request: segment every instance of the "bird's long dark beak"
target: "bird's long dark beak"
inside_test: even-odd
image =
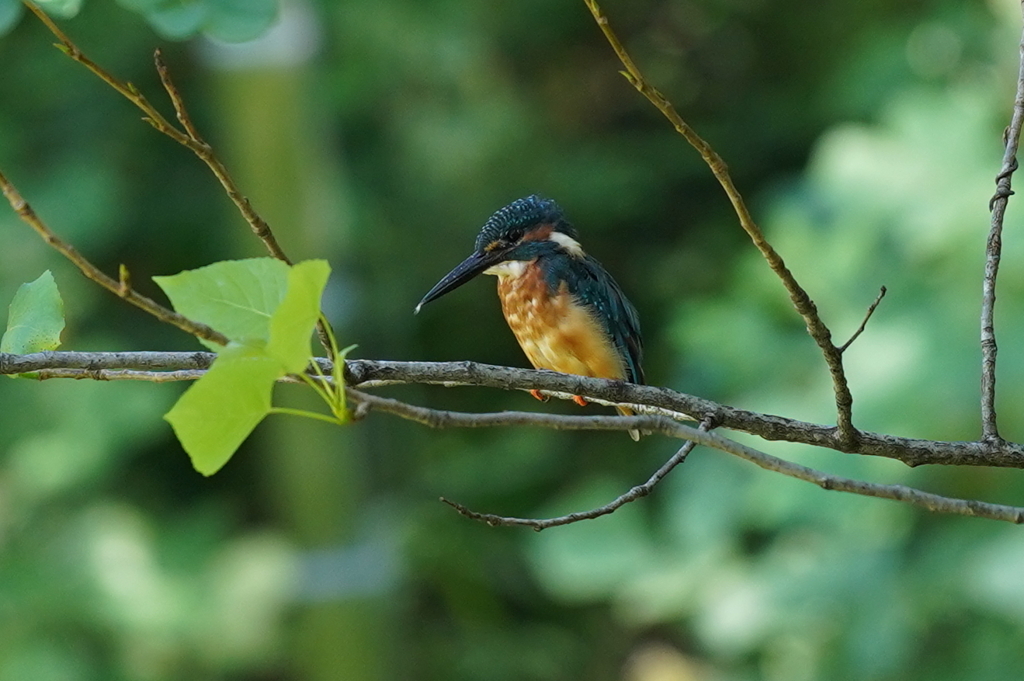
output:
[[[470,256],[441,279],[423,298],[415,308],[415,313],[418,313],[422,306],[461,286],[488,268],[500,262],[504,258],[504,253],[500,251],[487,252],[483,251],[477,251]]]

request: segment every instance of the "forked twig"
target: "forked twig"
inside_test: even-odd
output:
[[[162,51],[158,48],[154,52],[154,63],[162,85],[167,93],[175,110],[177,119],[181,123],[190,139],[199,144],[206,145],[193,123],[182,98],[171,78],[170,73],[163,59]]]
[[[831,332],[821,319],[815,304],[805,290],[800,286],[780,255],[775,251],[751,216],[740,193],[733,183],[726,164],[713,148],[685,122],[668,99],[647,81],[611,27],[608,19],[596,0],[583,0],[625,69],[623,76],[667,118],[688,143],[696,149],[724,190],[732,205],[742,227],[789,293],[792,303],[805,322],[809,333],[821,350],[831,374],[837,407],[837,439],[843,448],[852,446],[860,436],[852,422],[852,397],[844,371],[842,353],[832,340]]]
[[[213,152],[212,148],[193,133],[195,127],[183,120],[184,132],[165,118],[132,83],[122,81],[88,58],[68,36],[63,32],[47,14],[30,1],[24,0],[24,4],[54,35],[59,41],[58,48],[73,60],[84,66],[143,112],[145,121],[157,130],[190,150],[209,167],[230,199],[272,256],[287,263],[292,264],[281,248],[268,224],[253,208],[250,202],[241,192],[223,164]],[[184,110],[183,102],[173,85],[169,88],[170,81],[166,69],[162,64],[158,52],[156,56],[157,70],[180,119]],[[183,117],[188,120],[187,112]]]
[[[220,162],[213,153],[209,144],[202,139],[188,112],[183,99],[171,77],[170,72],[163,59],[161,50],[157,49],[154,53],[154,64],[162,84],[175,110],[177,119],[181,123],[190,139],[195,146],[189,145],[189,149],[204,149],[204,154],[196,153],[209,165],[256,234],[266,244],[268,249],[274,257],[290,264],[290,261],[280,248],[269,226],[255,211],[247,199],[232,188],[233,182]],[[318,338],[327,355],[333,359],[333,353],[330,341],[333,331],[327,327],[328,323],[322,315],[318,318],[316,326]],[[206,154],[217,164],[215,168],[206,158]]]

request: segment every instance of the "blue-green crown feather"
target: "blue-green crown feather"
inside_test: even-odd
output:
[[[555,229],[575,239],[577,235],[575,230],[565,218],[561,208],[555,201],[535,195],[531,195],[512,202],[494,213],[483,226],[476,240],[476,247],[478,251],[495,241],[517,242],[530,228],[543,224],[551,224]]]

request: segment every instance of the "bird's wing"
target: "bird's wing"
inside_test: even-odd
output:
[[[584,305],[590,308],[605,331],[613,341],[626,366],[628,381],[639,384],[644,383],[644,375],[642,367],[643,347],[638,315],[636,310],[626,297],[616,282],[596,260],[587,255],[581,259],[559,258],[561,267],[556,266],[556,270],[548,274],[566,283],[569,292]]]

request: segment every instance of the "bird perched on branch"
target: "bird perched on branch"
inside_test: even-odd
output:
[[[533,195],[515,201],[491,215],[477,237],[474,252],[433,287],[416,306],[416,313],[425,304],[442,296],[482,273],[496,275],[503,313],[518,342],[535,368],[591,377],[621,380],[643,384],[642,343],[637,312],[602,265],[583,251],[576,231],[554,201]],[[620,405],[617,409],[622,415],[633,415],[633,410]],[[577,395],[574,400],[582,406],[588,403]],[[638,431],[629,431],[634,440],[640,439]],[[536,389],[533,397],[544,399]]]

